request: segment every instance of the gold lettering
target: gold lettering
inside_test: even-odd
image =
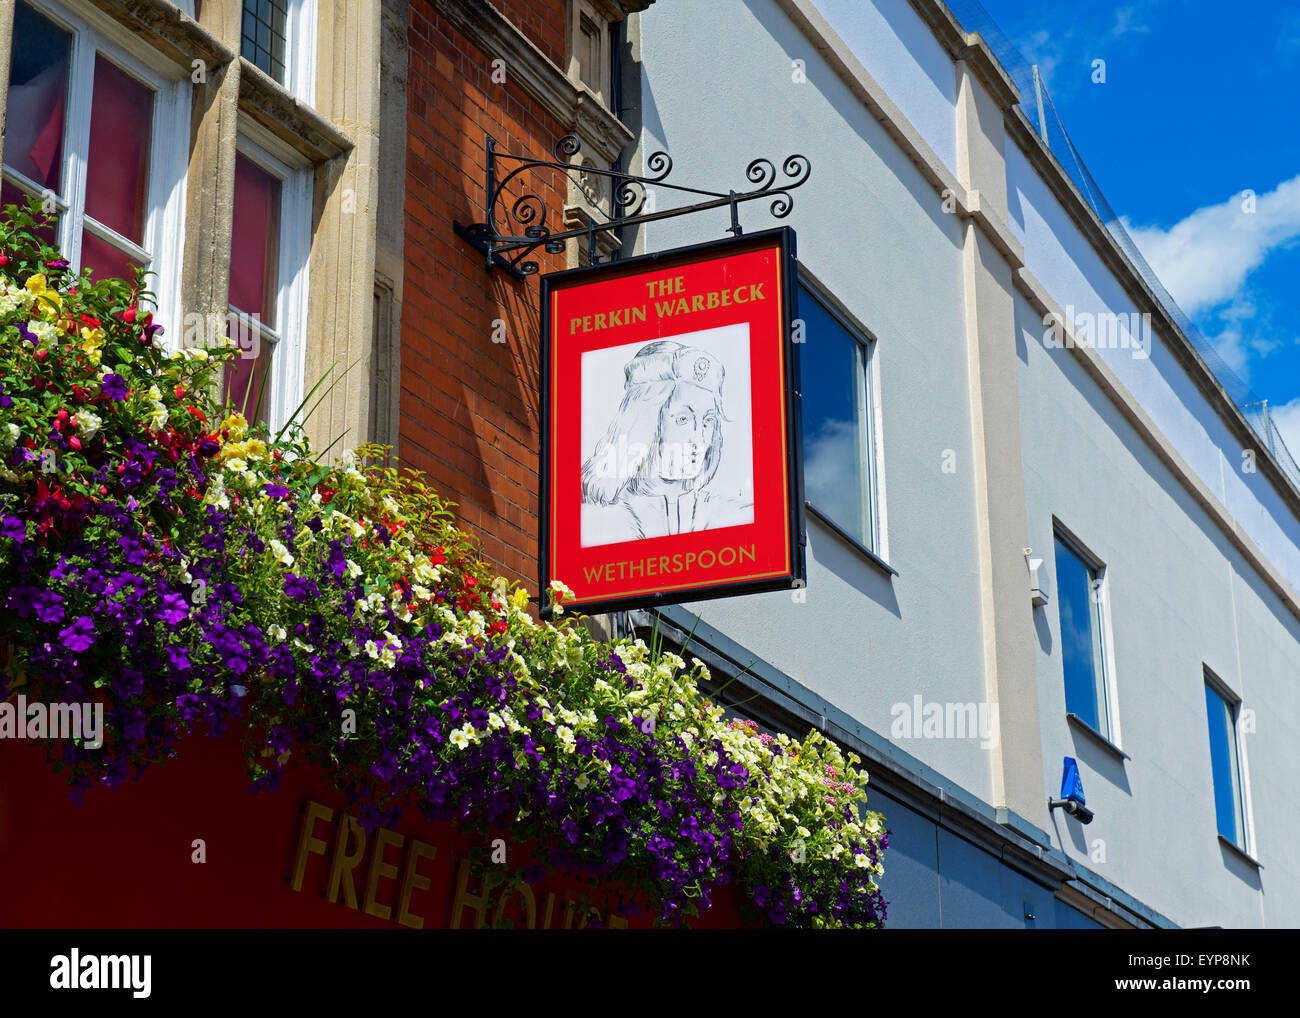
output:
[[[517,895],[524,903],[525,929],[536,929],[536,902],[531,888],[521,880],[513,880],[503,894],[496,910],[494,922],[494,927],[502,926],[506,906],[511,897]]]
[[[436,858],[437,848],[417,839],[412,839],[408,851],[399,898],[397,922],[410,928],[421,929],[424,924],[423,918],[410,912],[409,907],[412,890],[427,890],[430,886],[430,878],[416,874],[416,869],[421,858],[432,860]]]
[[[346,906],[355,910],[358,906],[353,873],[363,860],[366,844],[366,833],[354,817],[346,813],[338,828],[328,888],[327,899],[332,903],[337,903],[341,878],[346,877],[344,888]],[[350,853],[345,851],[349,840],[355,840],[355,850]]]
[[[461,916],[464,909],[469,908],[476,914],[477,920],[471,928],[479,929],[485,926],[490,900],[486,892],[488,880],[486,874],[481,883],[482,894],[471,894],[468,889],[470,863],[468,859],[462,859],[459,871],[455,896],[453,901],[450,925],[450,929],[460,929]]]
[[[381,827],[378,831],[370,865],[365,904],[363,910],[368,914],[383,920],[390,920],[392,913],[391,906],[380,904],[376,898],[377,885],[381,876],[386,879],[397,879],[397,866],[388,864],[384,860],[384,852],[390,846],[401,847],[406,839],[397,832]]]
[[[755,545],[751,544],[747,549],[743,547],[739,548],[741,564],[747,559],[750,561],[756,561],[756,554]]]
[[[582,319],[579,317],[571,318],[570,330],[571,334],[577,331],[582,323]]]
[[[303,820],[291,886],[295,892],[300,892],[307,863],[307,857],[309,853],[324,855],[327,843],[315,836],[313,830],[315,822],[322,819],[329,823],[333,821],[333,810],[319,803],[309,800],[304,807]]]
[[[705,299],[703,295],[696,294],[692,297],[691,306],[691,311],[700,311],[704,309],[704,303]]]

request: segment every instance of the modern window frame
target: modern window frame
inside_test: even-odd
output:
[[[266,386],[267,419],[273,434],[288,423],[289,415],[297,409],[305,393],[306,346],[314,173],[310,164],[290,151],[259,126],[241,118],[236,150],[259,168],[281,181],[280,227],[276,282],[276,326],[251,322],[241,309],[228,305],[231,317],[238,316],[258,333],[259,341],[274,344]]]
[[[1215,817],[1215,833],[1221,840],[1253,860],[1256,856],[1256,849],[1252,816],[1245,742],[1241,730],[1241,712],[1243,701],[1208,665],[1202,665],[1203,683],[1206,690],[1215,694],[1229,709],[1231,718],[1229,729],[1231,740],[1230,752],[1233,756],[1230,762],[1234,770],[1234,805],[1240,833],[1240,843],[1230,840],[1219,830],[1218,803],[1214,788],[1215,775],[1212,754],[1210,759],[1211,781],[1211,795]],[[1207,738],[1209,719],[1207,714]]]
[[[811,298],[858,344],[861,358],[857,375],[858,428],[862,437],[858,445],[862,475],[867,489],[863,498],[864,528],[868,539],[865,544],[849,533],[810,498],[806,501],[817,516],[865,551],[892,574],[894,570],[887,565],[888,555],[884,489],[883,448],[881,441],[882,426],[877,337],[849,311],[827,286],[799,261],[796,282],[801,289],[799,300]],[[801,388],[806,395],[807,377],[801,377]],[[802,315],[796,314],[797,327],[802,327]]]
[[[189,75],[167,62],[147,59],[148,50],[129,32],[99,12],[83,9],[55,0],[19,0],[71,34],[63,144],[62,195],[53,197],[59,217],[58,243],[75,273],[81,269],[82,230],[86,229],[120,249],[155,273],[145,284],[155,293],[154,310],[169,346],[174,346],[181,331],[181,286],[190,131]],[[86,186],[96,53],[154,92],[143,246],[86,217]],[[35,182],[6,166],[3,178],[27,193],[46,193]]]
[[[318,0],[287,0],[285,35],[285,76],[282,85],[296,98],[310,106],[315,106],[315,79],[317,35]],[[242,56],[242,32],[244,0],[239,0],[240,10],[241,39],[237,48]],[[274,80],[274,75],[267,74]]]
[[[1065,697],[1065,672],[1064,637],[1060,614],[1063,597],[1056,555],[1056,545],[1059,540],[1092,572],[1094,578],[1090,586],[1090,600],[1095,597],[1098,608],[1096,615],[1089,618],[1101,627],[1099,640],[1102,672],[1098,686],[1098,706],[1102,727],[1095,728],[1082,718],[1069,710],[1068,699],[1066,705],[1067,715],[1100,737],[1111,746],[1123,753],[1116,673],[1110,590],[1110,571],[1105,561],[1091,551],[1059,518],[1052,516],[1053,573],[1056,583],[1058,641],[1061,645],[1062,693]]]

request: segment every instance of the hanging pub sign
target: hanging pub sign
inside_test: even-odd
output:
[[[794,233],[781,229],[543,276],[541,586],[559,579],[576,593],[570,607],[590,613],[803,586],[803,510],[797,346],[794,335]]]

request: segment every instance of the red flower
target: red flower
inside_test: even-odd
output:
[[[177,385],[174,390],[175,398],[179,399],[183,398],[184,393],[184,389],[181,385]]]
[[[446,559],[443,547],[438,546],[430,557],[430,563],[434,566],[439,566],[446,563]]]
[[[508,625],[504,619],[499,619],[489,627],[490,631],[495,634],[500,634],[506,632]]]
[[[123,321],[129,324],[133,324],[136,320],[137,316],[137,309],[134,307],[130,307],[126,311],[122,312],[121,317]]]
[[[321,496],[322,504],[329,504],[338,492],[338,489],[334,489],[318,485],[316,490]]]

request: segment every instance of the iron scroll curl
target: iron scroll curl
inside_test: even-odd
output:
[[[721,191],[685,186],[667,180],[675,167],[668,153],[659,149],[645,159],[645,173],[633,174],[573,160],[582,154],[582,141],[572,133],[559,137],[552,147],[552,159],[538,159],[501,152],[491,137],[486,138],[485,220],[467,225],[454,223],[455,232],[484,254],[487,268],[503,267],[520,280],[539,271],[538,263],[528,257],[540,247],[548,253],[562,252],[568,239],[585,236],[590,264],[601,261],[595,242],[598,234],[634,225],[730,206],[731,233],[740,235],[739,206],[753,200],[768,199],[768,212],[774,219],[788,218],[795,204],[790,192],[806,183],[812,172],[809,158],[797,152],[782,159],[780,174],[772,161],[761,156],[748,162],[745,173],[748,189]],[[541,196],[530,189],[511,200],[506,188],[525,172],[549,170],[561,174],[580,189],[589,192],[591,179],[609,181],[609,212],[596,201],[591,202],[586,226],[554,233],[547,224],[547,205]],[[658,211],[649,200],[653,188],[693,197],[691,203]],[[509,172],[498,175],[508,162]]]

